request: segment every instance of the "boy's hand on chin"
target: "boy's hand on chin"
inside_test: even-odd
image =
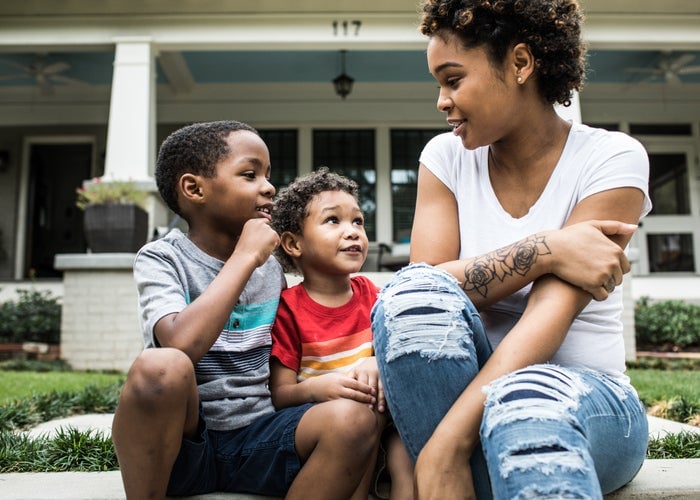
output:
[[[280,240],[279,236],[270,225],[269,220],[262,218],[248,220],[244,226],[234,252],[236,254],[248,254],[253,256],[257,268],[264,264],[279,244]]]

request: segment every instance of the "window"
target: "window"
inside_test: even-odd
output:
[[[629,128],[630,134],[637,136],[638,135],[674,136],[691,136],[692,132],[692,128],[690,124],[630,124]]]
[[[690,213],[690,204],[688,184],[688,171],[685,154],[680,153],[654,153],[649,155],[650,165],[650,195],[653,204],[652,215],[677,215]]]
[[[589,123],[588,125],[595,128],[601,128],[610,131],[619,131],[620,129],[619,124],[615,123]]]
[[[391,134],[391,182],[392,200],[393,238],[395,242],[404,243],[409,242],[413,220],[417,190],[417,181],[419,158],[421,152],[426,143],[433,137],[445,131],[445,129],[392,129]]]
[[[647,240],[650,272],[695,272],[693,242],[691,233],[671,233],[669,234],[647,234]]]
[[[297,151],[298,147],[297,130],[259,130],[259,134],[268,147],[270,155],[271,165],[271,181],[278,192],[296,178],[298,170],[297,160],[298,156]]]
[[[648,153],[650,165],[649,192],[653,205],[652,210],[644,219],[632,239],[632,246],[639,249],[638,273],[643,275],[661,273],[669,274],[678,273],[697,273],[700,268],[700,257],[697,253],[696,249],[700,240],[697,205],[698,181],[698,167],[694,160],[698,156],[693,141],[678,138],[654,137],[640,137]]]
[[[369,240],[376,240],[376,178],[375,155],[375,135],[374,130],[327,130],[313,130],[313,161],[314,169],[325,165],[332,171],[350,178],[358,182],[359,190],[360,205],[365,217],[365,227]]]

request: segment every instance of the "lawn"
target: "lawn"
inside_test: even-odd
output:
[[[124,374],[116,373],[69,371],[49,371],[45,372],[27,371],[8,371],[0,371],[0,406],[11,401],[25,399],[35,394],[42,394],[54,391],[59,392],[77,392],[91,385],[99,387],[109,386],[124,378]]]
[[[0,363],[0,473],[10,472],[79,470],[84,471],[117,470],[118,466],[111,438],[88,432],[84,433],[71,429],[52,439],[42,438],[33,440],[16,431],[34,426],[41,422],[76,412],[114,412],[124,375],[116,373],[69,371],[62,367],[53,371],[44,371],[34,366],[18,371],[4,369]],[[691,416],[700,414],[700,369],[662,370],[636,366],[628,372],[646,406],[666,404],[667,414],[658,416],[685,421]],[[681,433],[650,441],[647,458],[700,458],[700,434]],[[678,399],[682,404],[667,404]]]
[[[26,399],[37,394],[46,394],[52,392],[78,392],[89,386],[100,387],[109,387],[125,378],[124,374],[118,373],[74,371],[43,371],[29,370],[25,371],[4,370],[0,372],[0,406],[13,401]],[[683,401],[685,415],[658,415],[667,418],[685,420],[695,414],[700,414],[700,369],[648,369],[644,367],[632,367],[627,372],[645,405],[651,407],[659,403],[674,400]]]
[[[650,405],[657,401],[674,398],[682,398],[700,404],[700,370],[675,370],[671,371],[640,369],[632,368],[626,373],[630,376],[632,383],[639,393],[645,404]]]
[[[647,408],[647,414],[670,420],[679,421],[700,427],[700,371],[694,366],[688,369],[675,369],[671,370],[632,368],[627,372],[641,399]]]

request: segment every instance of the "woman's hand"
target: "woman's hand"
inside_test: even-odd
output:
[[[476,495],[474,490],[472,474],[468,456],[454,447],[453,442],[441,443],[440,435],[434,434],[424,447],[418,457],[414,472],[414,489],[416,499],[476,499]]]
[[[592,295],[595,300],[605,300],[615,287],[622,283],[623,275],[630,271],[630,264],[621,246],[610,238],[619,235],[630,235],[637,229],[636,225],[613,221],[598,221],[594,220],[574,224],[557,231],[545,233],[545,240],[550,248],[554,258],[550,271],[561,279],[584,290]]]

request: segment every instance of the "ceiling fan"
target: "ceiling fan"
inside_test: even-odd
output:
[[[652,81],[660,77],[668,84],[679,85],[683,83],[681,79],[681,75],[700,74],[700,65],[687,65],[696,58],[694,54],[682,54],[674,57],[671,53],[662,53],[655,66],[651,67],[630,67],[625,69],[626,72],[641,73],[645,73],[649,75],[644,81]]]
[[[54,91],[53,85],[57,83],[69,84],[87,85],[87,83],[73,78],[68,77],[62,74],[71,67],[68,63],[59,61],[57,62],[51,62],[46,55],[38,55],[35,59],[28,64],[24,65],[8,59],[0,59],[0,64],[9,66],[19,70],[19,73],[6,75],[0,75],[0,81],[32,79],[39,87],[42,95],[52,95]]]

